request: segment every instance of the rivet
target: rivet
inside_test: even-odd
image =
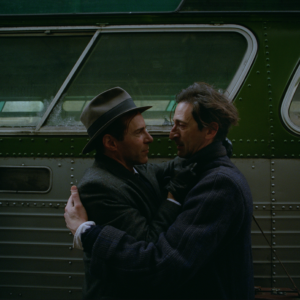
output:
[[[45,156],[47,156],[47,153],[44,153]]]
[[[299,209],[299,206],[295,207],[298,209]]]
[[[270,74],[271,72],[272,71],[267,71],[267,74]]]
[[[71,182],[70,181],[70,185],[73,185],[75,183]]]
[[[275,176],[270,177],[273,179],[275,179]]]
[[[72,159],[71,161],[72,165],[74,162]]]
[[[288,140],[284,140],[284,143],[288,142],[286,141]]]
[[[273,282],[276,283],[276,280],[274,278]]]
[[[72,250],[72,247],[69,247],[69,250]]]
[[[72,276],[69,276],[69,279],[72,279]]]
[[[68,153],[65,153],[66,156],[68,156]]]
[[[276,257],[273,257],[273,260],[276,260]]]
[[[241,139],[238,141],[242,142],[244,140]]]
[[[273,249],[273,252],[276,253],[276,251],[277,250]]]
[[[16,204],[14,201],[13,205],[15,206]]]
[[[252,169],[256,168],[254,167],[256,166],[252,165]]]
[[[70,233],[69,231],[69,235],[72,235],[71,231]]]
[[[273,275],[276,275],[276,272],[273,272]]]
[[[274,198],[272,198],[272,202],[275,202],[277,200]]]
[[[162,154],[158,153],[157,152],[157,156],[160,156]]]
[[[60,142],[64,141],[62,140],[64,139],[60,139]]]
[[[34,207],[35,206],[38,204],[34,203]]]
[[[255,206],[256,209],[258,209],[258,206]]]
[[[276,170],[272,169],[271,168],[271,172],[274,172]]]
[[[45,206],[45,203],[42,203],[42,206]]]
[[[157,142],[161,142],[161,139],[157,139]]]
[[[49,206],[52,206],[52,203],[49,203]]]
[[[243,154],[240,154],[240,157],[243,157]]]
[[[272,209],[275,209],[275,206],[272,206]]]
[[[74,142],[74,139],[71,139],[71,142]]]
[[[22,295],[20,292],[19,294],[20,298]]]
[[[262,154],[262,157],[265,157],[265,154]]]
[[[274,263],[273,267],[275,268],[276,266]]]
[[[56,204],[58,208],[60,205],[59,203]]]
[[[289,209],[292,209],[292,206],[289,206]]]
[[[54,153],[51,153],[51,156],[54,156]]]
[[[2,205],[2,202],[0,202],[0,205]]]
[[[21,206],[24,206],[24,203],[21,203]]]
[[[292,144],[294,141],[295,140],[291,140]]]
[[[267,207],[263,206],[263,210],[264,209]]]
[[[47,140],[49,139],[45,139],[45,142],[49,141]]]
[[[276,223],[276,221],[274,220],[271,222]]]
[[[254,142],[257,142],[257,139],[254,139]]]
[[[269,39],[265,39],[265,42],[269,41],[267,40]]]
[[[239,100],[242,101],[242,98],[240,96]]]
[[[273,187],[275,187],[275,184],[270,185]]]
[[[28,206],[29,206],[29,203],[25,204]]]
[[[69,293],[72,293],[71,289],[70,291],[69,289]]]
[[[275,194],[275,191],[272,191],[272,194]]]
[[[75,170],[73,169],[75,168],[70,168],[71,171]]]
[[[255,72],[258,74],[260,74],[260,71]]]
[[[276,231],[276,229],[277,228],[273,227],[273,231]]]
[[[58,167],[61,167],[61,163],[58,163]]]
[[[277,214],[275,213],[271,214],[274,216]]]
[[[273,235],[273,238],[276,238],[276,235]]]
[[[270,163],[273,165],[276,163],[273,161]]]
[[[73,176],[75,175],[71,175],[71,178],[75,177]]]
[[[248,87],[251,87],[251,84],[248,84]]]
[[[72,264],[71,260],[70,262],[69,260],[69,264]]]
[[[264,142],[264,139],[262,139],[261,142]]]
[[[285,209],[285,206],[282,206],[282,209]]]
[[[268,83],[268,87],[271,87],[273,85],[269,84]]]
[[[75,146],[71,146],[72,150],[74,147]]]
[[[168,142],[171,142],[173,140],[169,139],[168,138]]]
[[[23,139],[19,139],[20,143],[22,140]]]

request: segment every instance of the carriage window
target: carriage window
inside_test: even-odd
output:
[[[51,170],[47,167],[28,167],[6,166],[0,166],[0,192],[13,193],[46,193],[50,190],[52,181],[51,176]]]
[[[241,71],[246,64],[245,59],[249,60],[249,42],[244,35],[233,31],[191,31],[191,32],[176,30],[178,32],[130,32],[114,33],[104,32],[98,38],[92,51],[79,71],[52,112],[46,123],[47,126],[54,126],[58,127],[82,125],[80,121],[80,115],[87,102],[100,93],[115,86],[119,86],[123,88],[131,95],[137,106],[152,105],[152,109],[143,113],[147,125],[151,125],[148,129],[153,130],[155,126],[161,126],[170,125],[170,112],[175,100],[175,96],[179,91],[195,82],[205,81],[224,91],[228,89],[232,92],[232,84],[241,78]]]
[[[281,113],[284,121],[288,128],[294,132],[299,134],[300,132],[300,84],[299,86],[300,78],[300,65],[293,78],[284,98],[281,109]]]
[[[33,36],[31,35],[0,36],[0,55],[3,59],[0,60],[0,88],[1,92],[0,99],[0,127],[36,126],[46,110],[49,104],[58,91],[90,39],[90,36],[61,36],[49,33],[49,35],[42,34]]]

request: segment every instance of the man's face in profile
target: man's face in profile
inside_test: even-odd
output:
[[[125,133],[123,141],[117,141],[118,150],[119,152],[120,158],[127,166],[132,167],[135,165],[144,164],[148,162],[149,145],[153,140],[152,136],[148,133],[146,127],[144,119],[139,112],[130,122],[127,130]]]
[[[170,139],[174,140],[177,146],[177,156],[188,158],[198,151],[207,145],[206,135],[207,133],[207,128],[203,128],[202,130],[199,130],[198,125],[192,115],[192,104],[187,102],[181,102],[177,105],[173,119],[174,125],[170,133]]]

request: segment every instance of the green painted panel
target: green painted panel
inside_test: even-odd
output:
[[[55,1],[41,0],[37,1],[31,0],[19,0],[9,1],[1,0],[0,5],[1,5],[0,14],[52,14],[97,13],[129,12],[155,12],[174,11],[178,6],[181,1],[179,0],[166,0],[162,1],[158,0],[150,0],[146,1],[134,0],[74,0],[61,0]]]
[[[234,0],[209,0],[211,1],[203,0],[186,0],[180,10],[183,11],[277,11],[296,10],[300,10],[300,2],[297,0],[287,0],[283,1],[279,0],[248,0],[244,1]]]
[[[89,139],[86,137],[77,137],[72,137],[0,137],[0,157],[92,157],[96,154],[93,152],[86,154],[82,154],[82,150]],[[175,143],[165,136],[159,137],[156,136],[150,146],[149,157],[153,158],[168,157],[175,157],[177,152]]]

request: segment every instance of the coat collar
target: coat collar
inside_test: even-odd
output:
[[[223,146],[221,141],[215,141],[210,144],[197,152],[190,158],[186,160],[185,165],[188,165],[192,163],[196,163],[200,166],[203,166],[207,164],[213,160],[220,157],[226,156],[227,154],[225,147]]]

